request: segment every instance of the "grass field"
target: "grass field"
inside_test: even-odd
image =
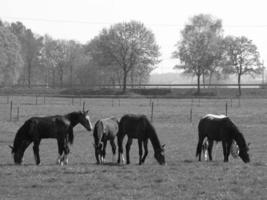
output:
[[[153,157],[153,149],[149,143],[149,153],[145,164],[141,166],[137,165],[138,161],[138,150],[136,141],[132,144],[131,153],[131,165],[119,165],[112,163],[110,145],[107,149],[107,163],[103,165],[95,165],[92,132],[88,132],[80,125],[74,128],[75,137],[69,158],[69,165],[63,167],[56,165],[57,151],[56,141],[51,139],[43,140],[40,147],[41,166],[35,166],[31,145],[27,150],[24,157],[24,164],[20,166],[14,165],[8,145],[12,143],[16,132],[26,119],[32,116],[41,116],[67,113],[82,108],[82,101],[86,102],[86,108],[90,109],[92,123],[98,119],[113,115],[119,118],[126,113],[142,113],[151,116],[151,107],[149,99],[77,99],[57,98],[38,99],[37,106],[35,97],[10,97],[9,101],[13,101],[13,121],[10,121],[10,106],[7,102],[7,97],[1,96],[0,102],[0,199],[18,199],[22,200],[37,199],[154,199],[214,199],[218,200],[235,199],[267,199],[267,99],[241,99],[240,107],[237,100],[215,99],[211,100],[201,99],[201,101],[188,99],[158,99],[154,100],[153,122],[161,142],[166,145],[166,166],[160,166]],[[208,113],[225,113],[225,105],[228,101],[228,114],[237,125],[243,133],[247,141],[251,143],[250,154],[252,163],[245,164],[239,159],[235,160],[231,157],[229,163],[223,163],[221,144],[214,146],[213,153],[216,159],[212,162],[198,162],[194,155],[197,141],[197,125],[200,117]],[[19,120],[15,119],[18,105],[20,107]],[[192,107],[192,124],[189,120]]]

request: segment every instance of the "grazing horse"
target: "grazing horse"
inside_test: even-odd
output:
[[[109,118],[101,119],[96,122],[93,133],[95,144],[94,143],[95,149],[95,155],[97,163],[98,164],[102,164],[104,161],[106,153],[106,148],[107,143],[108,139],[112,148],[113,157],[113,159],[116,153],[116,145],[114,140],[117,135],[118,131],[118,121],[115,117],[111,117]]]
[[[72,144],[74,139],[73,128],[79,123],[85,127],[89,131],[91,131],[92,127],[88,113],[88,111],[82,111],[77,112],[73,112],[65,115],[60,115],[41,117],[33,117],[27,120],[19,129],[16,134],[14,141],[13,146],[10,146],[12,150],[12,153],[15,164],[21,164],[24,153],[28,146],[33,142],[33,149],[36,165],[40,165],[39,146],[41,139],[48,138],[53,138],[57,139],[58,149],[59,156],[57,160],[58,164],[67,164],[68,160],[67,157],[69,153],[69,144]]]
[[[126,146],[126,156],[127,164],[131,163],[130,162],[130,154],[129,156],[130,149],[132,142],[133,139],[138,139],[139,153],[139,165],[143,164],[145,161],[148,151],[147,145],[148,143],[148,138],[151,142],[154,150],[154,156],[158,162],[158,163],[162,165],[165,164],[164,145],[161,145],[155,130],[151,123],[150,122],[145,115],[138,115],[131,114],[127,115],[124,115],[121,119],[119,123],[119,131],[117,136],[118,142],[119,153],[118,156],[118,163],[120,163],[120,160],[123,153],[123,149],[122,144],[124,136],[126,135],[128,136],[128,140]],[[145,151],[143,157],[142,156],[143,153],[142,148],[142,143]]]
[[[203,141],[207,136],[208,144],[208,152],[209,160],[212,160],[212,153],[213,141],[217,142],[222,141],[223,150],[224,158],[224,162],[228,162],[228,158],[230,153],[233,142],[236,142],[239,150],[238,155],[245,163],[250,162],[248,151],[248,146],[242,133],[238,129],[234,123],[230,119],[230,118],[224,115],[217,115],[209,114],[200,119],[198,127],[198,131],[199,139],[196,151],[196,156],[199,156],[199,161],[201,161],[201,154]]]

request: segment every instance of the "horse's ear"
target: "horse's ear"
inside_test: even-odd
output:
[[[14,147],[10,145],[8,146],[12,149],[10,150],[14,150]]]
[[[249,149],[251,145],[250,141],[248,144],[247,142],[247,148],[249,151]]]

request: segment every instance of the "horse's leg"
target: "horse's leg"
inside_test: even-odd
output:
[[[103,142],[103,148],[101,153],[102,155],[101,154],[102,163],[106,162],[105,161],[106,149],[107,144],[107,140],[105,139]]]
[[[69,146],[67,141],[65,140],[64,144],[65,142],[63,152],[64,152],[63,159],[63,164],[67,165],[68,163],[68,155],[70,151]]]
[[[122,163],[124,163],[123,150],[123,144],[122,146],[124,136],[126,135],[124,134],[119,134],[119,132],[117,137],[118,149],[118,160],[117,162],[119,165],[121,157],[122,157]]]
[[[97,164],[100,164],[99,156],[98,147],[95,143],[95,156]]]
[[[224,158],[224,162],[228,162],[227,151],[227,143],[224,141],[222,141],[223,152]]]
[[[230,150],[232,142],[231,141],[227,141],[229,142],[226,142],[226,159],[228,163],[230,152]]]
[[[142,159],[142,163],[144,163],[146,158],[148,154],[148,139],[145,139],[143,143],[144,147],[144,154]]]
[[[112,156],[112,161],[113,163],[115,159],[116,149],[116,145],[113,138],[112,140],[111,138],[110,143],[110,144],[112,148],[113,158]]]
[[[213,140],[208,140],[208,152],[209,160],[212,161],[212,152],[213,144]]]
[[[58,149],[58,153],[57,164],[62,164],[62,160],[64,155],[63,154],[64,148],[64,144],[62,139],[61,138],[57,138]]]
[[[199,161],[201,161],[201,154],[202,148],[204,137],[199,137],[199,140],[196,151],[196,156],[199,156]]]
[[[143,164],[142,163],[142,157],[143,153],[142,148],[142,140],[140,139],[138,139],[139,155],[139,165]]]
[[[132,138],[129,138],[128,136],[128,140],[126,146],[126,163],[129,164],[130,164],[130,153],[129,155],[131,145],[132,143]]]
[[[35,159],[36,165],[39,165],[40,163],[39,148],[40,143],[40,139],[36,140],[35,139],[33,146],[34,157]]]

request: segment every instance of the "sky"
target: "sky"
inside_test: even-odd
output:
[[[266,3],[262,0],[182,0],[184,1],[176,0],[22,0],[0,0],[0,20],[10,22],[21,21],[26,27],[31,29],[34,33],[42,35],[48,34],[55,39],[72,39],[84,44],[90,41],[94,37],[98,35],[103,28],[107,28],[116,23],[134,20],[142,22],[150,30],[155,34],[157,44],[160,46],[161,58],[161,62],[152,73],[160,73],[177,72],[172,68],[179,60],[171,58],[172,52],[176,50],[175,45],[181,38],[180,32],[193,16],[200,14],[209,14],[218,19],[222,20],[224,35],[245,36],[252,41],[257,46],[261,56],[261,61],[267,60],[267,20]]]

